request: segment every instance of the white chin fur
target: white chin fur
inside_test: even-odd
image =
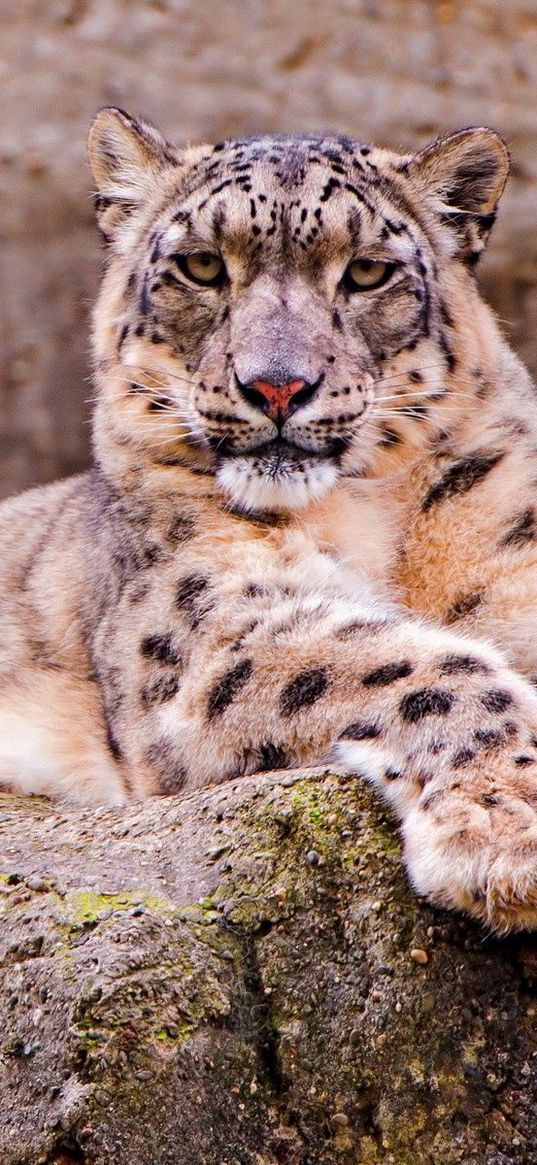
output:
[[[217,470],[217,480],[224,491],[231,497],[232,501],[248,510],[271,509],[302,509],[310,502],[321,497],[334,486],[338,478],[338,471],[335,465],[329,462],[312,463],[300,472],[290,466],[273,477],[253,468],[250,459],[238,457],[224,461]]]

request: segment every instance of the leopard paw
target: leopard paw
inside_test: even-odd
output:
[[[537,777],[531,782],[527,779],[480,782],[481,793],[461,786],[428,793],[405,818],[402,828],[405,860],[411,882],[417,892],[437,905],[461,910],[473,916],[498,933],[537,928]]]

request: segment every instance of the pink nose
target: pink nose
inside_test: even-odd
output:
[[[281,385],[276,385],[260,379],[251,381],[249,387],[255,391],[260,396],[259,404],[265,414],[275,421],[287,419],[295,409],[299,403],[296,398],[307,386],[307,382],[302,379],[297,379]]]

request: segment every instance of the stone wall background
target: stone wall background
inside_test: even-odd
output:
[[[99,244],[93,221],[85,138],[93,112],[102,104],[115,103],[153,119],[175,141],[213,139],[240,132],[334,129],[402,148],[421,144],[440,131],[483,122],[498,128],[510,143],[513,159],[512,177],[481,277],[485,292],[496,307],[516,348],[537,373],[537,340],[533,324],[537,308],[537,0],[202,0],[4,0],[0,32],[0,72],[3,96],[0,142],[2,223],[1,271],[3,372],[0,393],[0,492],[4,494],[74,471],[88,463],[89,449],[88,315],[99,277]]]

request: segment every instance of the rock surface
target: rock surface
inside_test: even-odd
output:
[[[115,103],[150,116],[176,141],[209,139],[246,132],[333,129],[403,148],[421,144],[440,131],[471,124],[490,123],[506,135],[513,153],[513,176],[482,272],[482,283],[521,354],[537,372],[537,341],[534,323],[537,305],[537,14],[533,0],[304,0],[296,5],[283,0],[203,0],[46,0],[4,0],[0,47],[3,107],[0,135],[3,216],[2,265],[4,344],[7,366],[0,394],[1,492],[6,493],[80,468],[88,459],[88,312],[99,278],[99,252],[92,211],[85,142],[89,121],[100,104]]]
[[[3,1165],[384,1165],[533,1165],[537,1162],[537,999],[532,983],[537,973],[537,948],[530,937],[498,943],[462,919],[433,911],[413,898],[406,885],[394,829],[361,784],[321,772],[258,776],[180,799],[156,799],[121,810],[59,811],[40,799],[1,798],[0,933],[0,1159]]]

